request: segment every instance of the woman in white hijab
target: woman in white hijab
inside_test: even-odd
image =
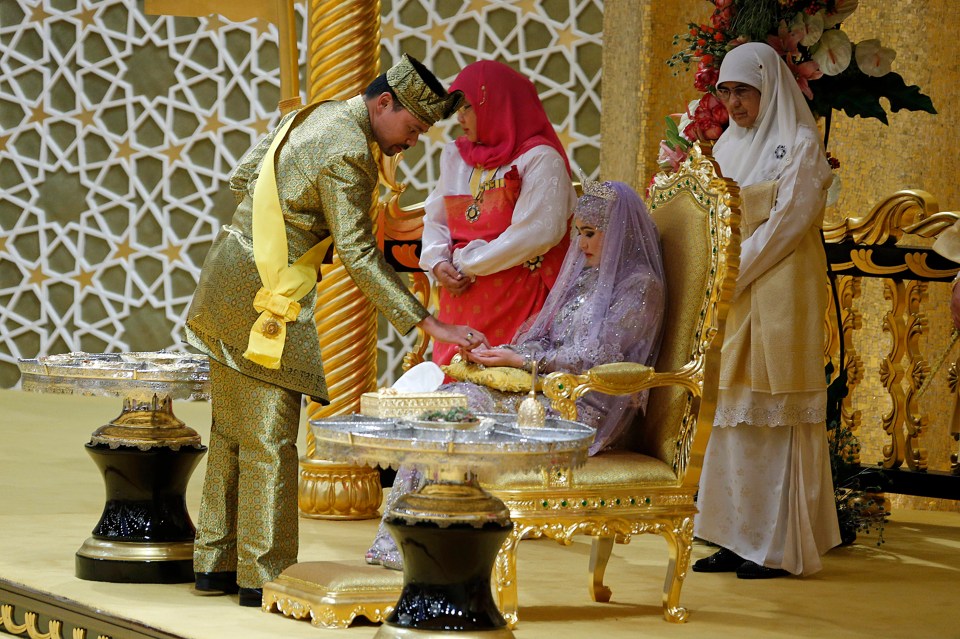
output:
[[[764,578],[813,573],[822,568],[820,556],[840,542],[825,427],[826,385],[823,367],[823,325],[827,299],[826,262],[819,233],[831,173],[814,119],[789,68],[770,46],[760,43],[744,43],[723,58],[716,92],[730,114],[730,125],[715,145],[714,153],[723,174],[740,184],[743,210],[741,264],[722,351],[720,388],[715,419],[702,470],[694,535],[721,546],[719,551],[694,563],[696,572],[736,572],[739,578]]]

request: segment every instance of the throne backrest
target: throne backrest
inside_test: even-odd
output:
[[[694,146],[689,157],[676,173],[659,173],[649,190],[648,205],[660,233],[667,295],[663,327],[663,337],[655,368],[659,374],[694,368],[694,378],[703,396],[677,384],[651,388],[645,415],[639,416],[632,429],[631,449],[660,459],[671,465],[680,477],[687,467],[698,418],[712,420],[716,388],[704,388],[704,380],[717,377],[709,368],[718,368],[720,344],[712,343],[725,318],[727,305],[733,290],[739,262],[739,199],[736,183],[719,177],[719,170],[708,150]]]

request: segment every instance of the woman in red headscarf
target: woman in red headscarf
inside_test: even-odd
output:
[[[466,100],[457,118],[465,133],[443,149],[439,182],[426,201],[420,266],[440,285],[439,317],[442,321],[473,326],[483,332],[493,346],[510,342],[524,320],[537,313],[556,279],[568,244],[568,220],[576,201],[569,161],[531,81],[510,67],[496,61],[480,61],[464,67],[449,89],[463,91]],[[434,362],[447,365],[457,349],[456,345],[434,344]]]

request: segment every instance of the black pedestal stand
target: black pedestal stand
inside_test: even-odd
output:
[[[184,446],[176,450],[165,447],[157,447],[144,450],[129,446],[112,448],[108,445],[88,443],[86,448],[103,475],[106,489],[106,502],[102,516],[92,535],[76,553],[76,576],[81,579],[97,581],[141,583],[177,583],[192,582],[194,578],[192,560],[195,529],[186,508],[185,493],[191,475],[207,447]]]
[[[401,550],[404,560],[404,588],[394,610],[375,635],[375,639],[386,639],[448,635],[489,639],[510,639],[514,637],[493,599],[491,588],[491,575],[498,551],[512,528],[508,512],[501,501],[481,490],[476,483],[462,484],[428,484],[420,492],[402,496],[392,509],[387,524]]]

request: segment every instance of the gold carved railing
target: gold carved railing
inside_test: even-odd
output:
[[[899,191],[878,204],[864,217],[847,219],[824,227],[825,246],[829,265],[835,275],[840,309],[839,327],[833,301],[827,315],[827,356],[836,362],[842,341],[849,392],[842,402],[840,419],[845,427],[855,434],[863,427],[862,412],[854,408],[855,391],[864,384],[865,375],[877,373],[891,408],[880,417],[883,434],[882,458],[877,465],[887,471],[896,471],[897,478],[889,488],[889,492],[960,499],[960,480],[956,454],[952,455],[952,473],[929,470],[924,436],[931,426],[930,416],[921,410],[919,398],[927,388],[932,371],[926,355],[921,349],[921,337],[928,333],[928,319],[924,307],[931,283],[950,282],[960,269],[959,265],[935,253],[922,238],[931,239],[954,224],[960,214],[939,211],[937,203],[931,194],[917,190]],[[867,370],[855,347],[854,336],[863,328],[863,317],[856,304],[862,300],[862,281],[864,277],[880,279],[887,306],[882,319],[882,331],[889,336],[890,344],[876,371]],[[937,411],[939,417],[950,417],[952,405],[947,410]],[[861,461],[855,450],[849,455],[858,465]],[[946,343],[949,329],[944,329],[942,342]],[[958,378],[955,363],[950,379]]]

